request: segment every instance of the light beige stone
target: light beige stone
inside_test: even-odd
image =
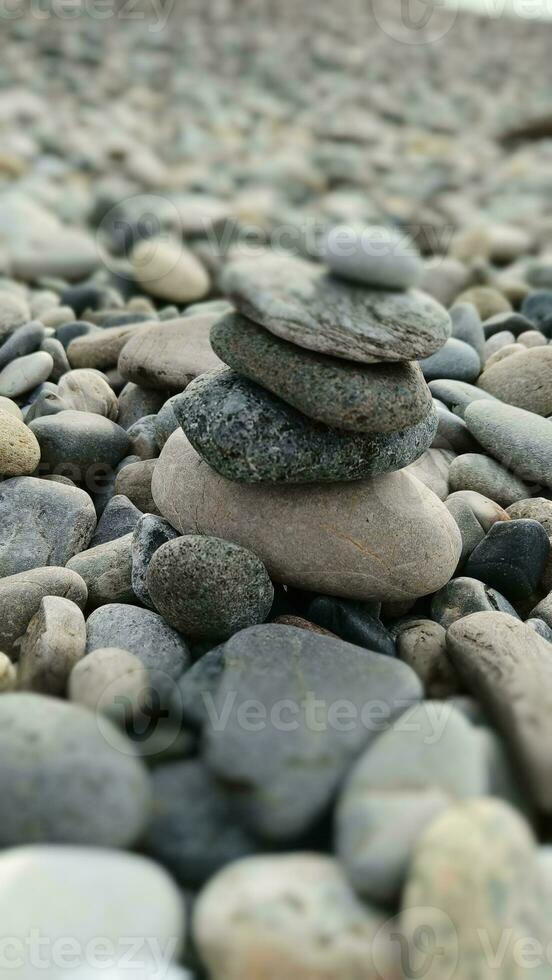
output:
[[[0,411],[9,414],[16,418],[21,420],[23,419],[23,415],[18,405],[13,401],[11,399],[4,396],[0,396]]]
[[[86,628],[84,616],[80,608],[68,599],[56,596],[47,596],[41,600],[40,607],[30,622],[26,632],[21,641],[18,680],[19,689],[62,697],[65,693],[69,675],[76,662],[84,655],[86,644]]]
[[[159,514],[158,509],[152,495],[151,487],[153,474],[157,459],[149,459],[127,464],[121,469],[117,475],[115,482],[115,494],[121,494],[127,497],[143,513]]]
[[[528,411],[546,417],[552,414],[552,347],[523,349],[515,357],[515,361],[506,360],[485,368],[478,381],[478,386],[502,401]]]
[[[68,372],[61,377],[58,386],[58,394],[67,404],[68,409],[102,415],[111,420],[116,421],[118,416],[118,400],[112,388],[96,369],[75,369]]]
[[[497,364],[511,356],[522,352],[526,349],[522,344],[512,343],[500,348],[490,355],[485,362],[485,372],[494,365]]]
[[[0,694],[3,693],[14,690],[17,682],[17,672],[15,667],[9,658],[5,653],[0,652]]]
[[[34,433],[19,419],[15,415],[4,412],[0,405],[0,477],[24,476],[32,474],[40,462],[40,447]]]
[[[128,710],[132,718],[139,713],[149,695],[151,688],[149,671],[135,655],[126,650],[117,648],[100,648],[94,650],[78,661],[73,668],[69,680],[68,692],[70,700],[99,712],[123,724],[127,719]]]
[[[109,328],[73,339],[68,346],[67,351],[68,360],[73,368],[96,368],[102,370],[116,366],[119,354],[129,339],[136,333],[152,325],[147,322],[142,322]]]
[[[210,286],[209,274],[198,260],[182,243],[175,240],[149,239],[139,243],[133,251],[131,260],[135,277],[145,292],[157,298],[180,304],[186,304],[200,300],[208,293]]]
[[[438,496],[440,500],[445,500],[449,492],[449,471],[456,454],[450,450],[435,448],[430,448],[417,460],[404,468],[406,472],[415,477]]]
[[[169,438],[156,465],[152,482],[152,495],[163,516],[182,533],[209,534],[224,538],[250,549],[264,562],[273,580],[317,592],[361,599],[404,599],[428,594],[442,587],[451,577],[461,554],[461,537],[455,521],[434,494],[403,470],[368,480],[320,486],[247,485],[230,482],[213,471],[195,452],[180,429]]]
[[[211,348],[209,339],[211,327],[220,317],[216,314],[202,314],[171,320],[150,328],[132,337],[122,350],[118,361],[119,370],[123,377],[142,386],[170,392],[182,391],[197,376],[212,370],[226,367]]]
[[[0,579],[0,648],[12,659],[17,659],[19,652],[19,642],[25,632],[30,621],[38,610],[42,599],[46,596],[62,596],[77,604],[80,608],[84,608],[87,598],[87,588],[83,579],[73,571],[62,567],[50,566],[36,568]]]

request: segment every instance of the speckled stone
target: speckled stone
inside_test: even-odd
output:
[[[266,482],[310,483],[355,480],[402,468],[419,457],[430,446],[437,427],[436,413],[431,406],[422,421],[400,431],[386,434],[348,433],[320,426],[263,389],[230,369],[198,378],[174,402],[175,415],[192,445],[217,472],[229,479],[251,483]]]
[[[512,362],[501,362],[487,368],[480,377],[478,383],[481,387],[502,401],[545,417],[552,414],[552,347],[545,348],[533,348],[516,355],[514,371]]]
[[[506,507],[519,500],[526,498],[530,492],[530,487],[514,474],[495,460],[480,453],[468,453],[457,457],[451,464],[449,472],[449,485],[451,493],[458,491],[474,491],[493,500],[502,507]]]
[[[536,961],[525,957],[521,950],[545,948],[548,940],[546,918],[543,914],[535,843],[530,827],[514,808],[502,801],[487,798],[459,803],[444,811],[422,835],[416,846],[402,902],[400,933],[404,938],[401,947],[405,961],[415,969],[423,969],[424,980],[442,980],[446,977],[490,978],[496,976],[519,978],[534,970],[522,968],[521,964]],[[421,954],[419,942],[422,935],[432,938]],[[490,963],[501,964],[496,970]]]
[[[422,278],[424,267],[417,248],[408,235],[391,228],[352,224],[332,227],[321,243],[321,256],[332,273],[347,280],[386,290],[404,290],[416,286]]]
[[[364,904],[356,897],[338,862],[325,854],[299,853],[244,858],[231,864],[209,882],[199,896],[193,920],[193,934],[200,954],[213,980],[258,980],[262,977],[273,980],[329,980],[338,976],[342,980],[378,980],[382,968],[389,977],[398,975],[395,955],[384,953],[376,960],[374,939],[384,924],[384,914]]]
[[[10,399],[0,395],[0,412],[10,415],[22,421],[23,416],[21,410],[17,404]]]
[[[385,905],[392,903],[400,896],[419,837],[435,818],[456,800],[486,795],[489,783],[483,746],[472,726],[457,710],[445,703],[423,702],[409,710],[381,735],[356,763],[346,781],[338,802],[336,817],[336,850],[354,890],[366,900]]]
[[[0,700],[0,842],[3,848],[33,843],[81,844],[110,847],[130,847],[142,834],[150,816],[151,794],[148,775],[128,739],[106,719],[101,732],[93,712],[53,697],[24,692],[4,694]]]
[[[451,337],[445,343],[441,349],[427,358],[421,360],[420,367],[427,382],[440,379],[453,379],[470,383],[477,379],[481,370],[481,360],[479,355],[473,347],[459,339]]]
[[[320,267],[296,258],[270,255],[250,261],[245,260],[230,264],[225,271],[222,285],[240,312],[282,338],[309,349],[351,360],[365,362],[413,360],[428,356],[440,348],[450,334],[451,327],[449,314],[431,297],[416,291],[394,292],[372,290],[341,281],[326,274]]]
[[[10,477],[31,475],[40,462],[40,447],[33,433],[20,419],[3,411],[0,404],[0,477]]]
[[[187,535],[161,545],[152,556],[147,573],[147,589],[155,607],[167,622],[183,634],[198,639],[225,639],[242,629],[265,621],[270,611],[274,596],[274,589],[264,565],[252,552],[220,538],[196,535]]]
[[[496,401],[491,403],[481,402],[470,405],[465,412],[465,421],[473,435],[484,448],[525,481],[532,481],[552,488],[552,422],[525,410]],[[522,496],[530,496],[527,492]]]
[[[125,379],[140,385],[171,393],[182,391],[193,379],[202,374],[223,367],[222,363],[213,350],[210,343],[210,330],[217,318],[216,314],[199,315],[174,319],[141,331],[127,341],[121,352],[118,362],[119,371]]]
[[[518,619],[517,613],[505,597],[479,580],[465,576],[461,576],[453,579],[434,595],[431,604],[431,615],[434,620],[447,629],[455,622],[473,613],[484,611],[493,612],[497,611],[506,613]]]
[[[402,363],[369,365],[363,366],[297,347],[237,314],[230,314],[217,322],[211,329],[211,345],[220,358],[237,372],[271,392],[309,417],[330,427],[363,432],[392,432],[420,421],[429,412],[431,397],[417,364]]]
[[[546,813],[552,812],[552,762],[548,748],[552,734],[552,661],[549,643],[519,619],[496,612],[480,612],[466,617],[450,626],[447,635],[447,647],[451,660],[467,687],[486,708],[503,737],[509,745],[536,805]]]
[[[87,547],[96,525],[96,516],[92,502],[88,494],[78,488],[30,477],[20,477],[7,480],[0,484],[0,576],[6,576],[47,565],[65,565],[73,555]]]
[[[11,659],[16,660],[19,655],[20,641],[27,629],[29,623],[40,607],[41,600],[46,596],[59,596],[67,598],[83,609],[87,599],[87,589],[84,580],[69,568],[53,567],[37,568],[17,574],[0,578],[0,647]]]
[[[66,598],[55,596],[47,596],[41,600],[39,609],[30,621],[25,634],[21,640],[18,673],[18,685],[20,689],[61,697],[65,695],[69,674],[74,666],[84,654],[86,642],[86,631],[84,615],[78,605]]]
[[[272,580],[318,593],[342,596],[351,599],[403,600],[434,592],[447,582],[456,567],[461,549],[461,537],[455,522],[441,502],[419,482],[403,471],[349,484],[294,486],[259,486],[234,483],[219,476],[203,462],[180,431],[171,435],[156,465],[151,489],[162,514],[181,533],[209,534],[232,541],[252,551],[265,563]]]
[[[513,519],[527,519],[537,521],[543,526],[549,537],[552,537],[552,500],[542,497],[535,497],[518,501],[514,503],[507,508],[508,515]]]

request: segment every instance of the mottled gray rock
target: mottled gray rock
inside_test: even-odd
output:
[[[61,465],[74,467],[80,475],[81,480],[88,480],[88,469],[93,470],[100,466],[114,467],[130,450],[130,441],[126,432],[114,422],[98,414],[82,411],[69,410],[35,419],[30,426],[40,445],[42,462],[53,468]]]
[[[387,724],[421,697],[421,685],[413,672],[404,664],[335,639],[286,626],[269,624],[252,627],[234,635],[222,648],[220,673],[211,690],[213,701],[204,730],[205,759],[210,769],[224,782],[243,787],[234,803],[247,827],[275,841],[295,838],[321,816],[354,758],[380,732],[383,712]],[[244,712],[252,700],[265,721],[261,728],[258,716],[252,728]],[[316,722],[310,717],[313,707],[309,692],[321,705]],[[346,701],[347,724],[335,709]],[[227,721],[221,727],[220,712],[226,708]],[[376,703],[380,711],[376,724],[372,712]],[[289,726],[290,713],[297,725]],[[180,688],[186,690],[186,676]],[[283,703],[288,709],[280,716]]]
[[[195,760],[178,761],[156,767],[152,774],[152,785],[155,802],[153,816],[145,840],[145,851],[155,860],[164,865],[183,887],[198,888],[230,862],[259,851],[259,843],[235,821],[231,805],[222,788],[200,761]]]
[[[17,328],[4,342],[0,347],[0,370],[4,368],[13,360],[32,353],[38,349],[45,337],[46,333],[45,329],[42,324],[36,321],[32,321]]]
[[[142,514],[128,498],[122,495],[115,495],[110,499],[99,520],[94,534],[90,542],[91,548],[117,539],[133,532],[138,522],[142,518]]]
[[[450,379],[462,381],[469,383],[477,379],[481,370],[481,361],[478,353],[472,346],[451,336],[440,350],[419,362],[426,381],[431,381],[441,379]]]
[[[131,442],[131,451],[142,460],[153,459],[157,458],[159,454],[159,449],[157,439],[157,415],[150,415],[142,418],[128,427],[127,431]]]
[[[502,401],[545,417],[552,414],[552,348],[543,349],[539,347],[530,349],[516,355],[515,366],[507,359],[486,368],[478,382],[481,387]]]
[[[251,551],[219,538],[196,535],[187,535],[161,545],[152,556],[147,573],[147,589],[156,609],[168,623],[185,635],[199,639],[226,639],[235,632],[265,621],[270,611],[274,597],[274,590],[264,564]]]
[[[476,731],[461,714],[444,702],[425,701],[409,710],[381,734],[374,745],[366,751],[352,769],[339,798],[336,819],[336,850],[353,887],[366,900],[388,905],[400,896],[419,837],[435,818],[457,800],[486,795],[489,782],[485,755]]]
[[[0,371],[0,395],[11,398],[19,397],[48,379],[52,371],[54,362],[50,354],[42,351],[37,351],[12,361]]]
[[[404,472],[385,474],[375,479],[342,485],[274,486],[239,485],[220,477],[203,462],[180,431],[172,434],[156,464],[152,489],[162,515],[181,533],[213,534],[249,549],[264,562],[272,580],[323,594],[339,595],[352,599],[402,600],[433,592],[448,581],[457,564],[462,542],[455,522],[441,502],[419,482]]]
[[[173,693],[177,681],[190,665],[190,652],[184,639],[155,612],[135,606],[121,604],[114,602],[105,605],[91,614],[87,621],[87,652],[111,646],[124,649],[134,654],[149,671],[152,688],[164,704]]]
[[[211,327],[217,318],[216,314],[178,318],[144,330],[128,341],[121,353],[118,362],[119,370],[124,378],[137,384],[167,392],[179,392],[199,375],[223,366],[211,347],[209,337]]]
[[[6,576],[47,565],[63,566],[77,553],[87,547],[96,525],[96,516],[92,502],[88,494],[78,488],[30,477],[21,477],[4,481],[0,486],[0,576]]]
[[[434,596],[431,603],[431,614],[434,620],[447,629],[455,622],[473,613],[485,611],[506,613],[519,619],[516,612],[505,597],[479,580],[465,576],[461,576],[453,579],[438,592]]]
[[[417,248],[409,236],[391,228],[351,224],[333,227],[324,238],[321,244],[321,256],[332,273],[347,280],[378,288],[389,290],[405,290],[418,284],[423,275],[424,267]]]
[[[119,405],[118,424],[127,429],[144,416],[158,413],[165,401],[165,395],[161,392],[151,388],[142,387],[131,382],[127,382],[120,394],[118,399]]]
[[[484,350],[485,344],[485,336],[480,317],[478,312],[472,304],[465,303],[455,305],[449,310],[452,323],[452,336],[472,346],[477,352],[480,358],[481,363],[483,363]]]
[[[508,744],[537,806],[547,814],[552,810],[552,764],[548,747],[551,736],[552,714],[552,661],[550,644],[519,619],[496,612],[480,612],[466,617],[451,626],[447,633],[447,648],[452,661],[467,687],[484,705]]]
[[[552,422],[533,413],[497,401],[471,404],[465,411],[465,420],[468,427],[480,444],[507,467],[524,480],[542,484],[552,488]],[[527,492],[522,496],[529,496]]]
[[[436,414],[431,405],[422,421],[397,432],[382,434],[352,433],[331,429],[313,422],[287,404],[230,369],[198,378],[174,402],[175,414],[186,435],[199,454],[219,473],[229,479],[251,483],[266,482],[310,483],[355,480],[402,468],[416,459],[430,446],[437,428]]]
[[[66,598],[55,596],[47,596],[41,600],[39,609],[30,621],[25,634],[21,640],[18,673],[18,685],[20,689],[61,697],[65,696],[68,679],[72,669],[84,654],[86,642],[86,629],[84,616],[79,606]]]
[[[549,536],[552,536],[552,500],[542,497],[535,497],[517,501],[509,506],[507,510],[508,515],[513,519],[528,519],[538,521],[544,528]]]
[[[326,274],[320,267],[295,258],[278,255],[267,255],[252,261],[242,260],[229,265],[225,270],[222,285],[240,312],[282,338],[306,348],[356,361],[366,362],[415,360],[430,355],[439,349],[451,333],[449,314],[430,296],[416,291],[394,292],[372,290],[341,281]]]
[[[530,492],[530,488],[514,474],[495,460],[480,453],[467,453],[456,458],[451,464],[449,472],[449,486],[451,492],[467,490],[476,492],[491,499],[501,506],[506,507],[515,502],[526,498]]]
[[[54,566],[36,569],[0,578],[0,647],[11,659],[16,660],[19,655],[20,640],[26,632],[29,623],[38,611],[42,600],[46,596],[62,596],[84,609],[87,598],[87,589],[84,580],[77,574],[69,569]]]
[[[112,602],[133,603],[135,599],[131,583],[131,554],[132,534],[130,533],[121,537],[80,552],[67,563],[67,567],[72,569],[83,578],[87,586],[89,604],[93,608]]]
[[[151,560],[157,549],[171,540],[178,537],[179,533],[166,520],[153,514],[143,514],[139,519],[134,530],[132,545],[132,585],[135,595],[143,604],[151,609],[155,608],[149,593],[147,585],[147,573]]]
[[[71,410],[101,415],[113,421],[117,421],[118,413],[118,401],[116,395],[105,379],[98,371],[90,369],[78,369],[67,372],[59,381],[58,390],[60,396]]]
[[[83,844],[104,847],[129,847],[141,837],[149,818],[151,799],[148,775],[128,739],[106,719],[101,730],[93,713],[76,705],[33,693],[8,693],[0,698],[0,842],[4,848],[33,843]]]
[[[417,364],[408,363],[361,365],[298,347],[278,337],[239,314],[231,314],[216,322],[211,330],[211,344],[221,359],[233,369],[274,394],[310,418],[334,428],[363,432],[392,432],[414,424],[427,415],[431,404],[431,397]]]

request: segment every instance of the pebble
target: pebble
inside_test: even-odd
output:
[[[36,321],[32,321],[19,327],[12,333],[8,337],[0,347],[0,369],[5,368],[11,361],[34,352],[40,347],[46,335],[46,332],[42,324]]]
[[[211,329],[211,344],[217,355],[235,371],[271,392],[310,418],[331,427],[358,432],[392,432],[419,422],[428,414],[431,398],[418,365],[413,363],[361,365],[298,347],[274,335],[239,314],[230,314],[216,322]]]
[[[62,596],[84,609],[87,598],[87,590],[85,582],[74,572],[62,567],[44,567],[0,578],[0,647],[11,659],[16,660],[19,655],[19,643],[26,631],[30,621],[39,610],[42,599],[46,596]]]
[[[132,603],[135,599],[131,583],[131,553],[132,533],[123,536],[100,545],[82,550],[67,562],[67,567],[75,571],[86,583],[90,607],[95,608],[110,602]]]
[[[534,326],[530,319],[517,312],[511,311],[499,313],[486,319],[483,325],[484,335],[488,339],[497,334],[508,332],[512,334],[516,339],[522,332],[533,329]]]
[[[162,864],[183,887],[197,889],[230,863],[258,851],[259,843],[235,821],[231,805],[223,789],[199,760],[193,759],[157,766],[151,775],[155,807],[145,840],[145,852]]]
[[[547,933],[536,931],[536,924],[544,919],[539,909],[540,898],[535,843],[530,827],[516,811],[503,801],[484,798],[461,802],[451,806],[435,819],[420,838],[415,849],[406,887],[402,897],[400,931],[404,960],[415,969],[423,967],[425,980],[439,980],[456,975],[482,978],[501,975],[521,978],[526,969],[519,965],[530,961],[518,950],[539,948]],[[430,947],[419,947],[421,935],[430,937]],[[501,950],[499,973],[494,966],[499,946]]]
[[[447,308],[451,306],[466,287],[470,277],[465,265],[454,257],[450,256],[437,255],[426,262],[423,276],[421,281],[420,288],[432,296],[440,303]]]
[[[432,448],[443,448],[458,453],[465,453],[477,449],[477,444],[462,419],[440,404],[436,404],[434,399],[434,404],[437,412],[438,422],[438,428],[432,444]]]
[[[465,382],[448,379],[441,379],[428,383],[433,397],[439,399],[463,420],[466,408],[473,402],[481,400],[490,401],[496,401],[495,397],[475,386]]]
[[[0,289],[0,340],[10,335],[19,327],[26,323],[31,319],[29,306],[25,299],[21,296],[7,292],[6,290]]]
[[[521,344],[515,343],[511,343],[499,348],[486,359],[485,364],[485,373],[496,364],[501,363],[512,355],[522,353],[526,350]]]
[[[485,342],[485,347],[483,361],[485,364],[494,354],[507,347],[509,347],[515,344],[515,337],[512,332],[505,330],[494,334]]]
[[[379,905],[392,904],[400,897],[419,838],[436,817],[457,801],[486,795],[489,781],[483,747],[473,727],[459,712],[445,703],[423,702],[409,710],[382,733],[375,743],[360,758],[348,776],[338,801],[336,816],[336,850],[354,890],[364,899]]]
[[[549,337],[552,330],[552,290],[537,290],[529,294],[524,300],[521,306],[521,313],[531,321],[532,325],[538,328],[545,336]]]
[[[195,302],[204,298],[209,291],[210,285],[208,273],[192,252],[177,241],[167,241],[159,239],[149,239],[138,244],[132,254],[132,267],[137,282],[146,293],[157,298],[180,305]]]
[[[151,793],[148,775],[128,739],[106,720],[102,730],[98,727],[95,716],[85,708],[40,694],[22,692],[4,694],[0,699],[0,840],[3,848],[33,843],[90,845],[96,847],[129,847],[141,837],[149,820]]]
[[[552,487],[552,422],[528,411],[498,402],[481,402],[470,405],[465,411],[464,418],[470,431],[482,446],[523,480]],[[526,490],[522,497],[529,496]]]
[[[119,355],[119,369],[124,378],[139,385],[167,392],[180,392],[195,378],[207,372],[224,366],[213,350],[210,343],[210,331],[217,315],[204,314],[173,319],[142,331],[127,342]]]
[[[468,453],[457,457],[452,461],[449,472],[449,484],[451,493],[464,490],[476,492],[491,499],[502,507],[506,507],[519,500],[525,499],[530,493],[528,485],[495,460],[480,453]]]
[[[419,362],[426,382],[441,379],[452,379],[471,383],[477,379],[481,370],[481,360],[479,354],[472,346],[456,338],[451,336],[440,350]]]
[[[97,649],[112,647],[121,648],[135,655],[149,672],[152,689],[164,703],[171,696],[177,681],[190,665],[191,660],[188,646],[183,638],[155,612],[132,605],[109,602],[93,612],[87,620],[87,637],[86,648],[87,654]]]
[[[298,853],[246,857],[229,865],[209,882],[199,896],[193,919],[193,936],[201,957],[213,980],[258,980],[261,976],[275,980],[328,980],[331,976],[344,980],[376,980],[383,962],[373,963],[373,942],[385,921],[382,913],[363,904],[355,895],[338,862],[326,854]],[[385,964],[391,977],[396,972],[394,958]]]
[[[552,642],[552,628],[542,619],[538,617],[533,617],[526,620],[526,624],[536,631],[541,636],[549,642]]]
[[[14,665],[5,653],[0,652],[0,694],[6,693],[15,689],[17,684],[17,672]]]
[[[71,370],[71,368],[64,348],[60,341],[52,337],[46,337],[42,342],[40,346],[40,350],[50,354],[53,360],[53,368],[49,378],[54,382],[59,382],[60,378],[67,372]]]
[[[518,335],[517,342],[525,347],[530,349],[532,348],[546,346],[548,342],[546,337],[538,330],[528,330]]]
[[[497,314],[509,312],[511,309],[511,305],[504,295],[495,288],[488,286],[475,286],[466,290],[456,297],[456,303],[461,304],[469,303],[475,307],[479,314],[481,320],[485,321]]]
[[[158,548],[180,535],[165,519],[152,514],[142,514],[139,519],[134,530],[132,545],[132,588],[138,600],[151,609],[155,609],[147,584],[147,573],[151,560]]]
[[[491,527],[483,541],[479,543],[468,558],[465,568],[466,576],[479,579],[511,601],[516,602],[529,598],[536,593],[550,553],[550,542],[547,533],[537,521],[524,519],[496,523]]]
[[[91,331],[75,337],[69,343],[67,347],[67,355],[72,368],[95,368],[99,370],[105,370],[116,366],[121,352],[130,338],[136,334],[148,328],[150,322],[132,322],[131,324]]]
[[[36,419],[29,426],[37,439],[41,450],[41,462],[51,467],[52,471],[62,465],[72,467],[79,481],[93,480],[94,473],[100,467],[114,467],[130,450],[130,440],[126,432],[114,422],[98,414],[87,411],[76,411],[71,409]]]
[[[228,479],[251,483],[268,482],[310,483],[356,480],[402,468],[417,459],[431,444],[437,428],[436,414],[431,406],[421,421],[399,431],[385,434],[351,433],[322,427],[260,387],[229,369],[198,378],[175,400],[173,407],[176,417],[193,446],[216,471]]]
[[[251,261],[244,260],[229,265],[225,271],[222,285],[240,313],[260,324],[276,335],[308,349],[360,362],[397,361],[414,360],[428,356],[438,350],[450,334],[451,327],[449,314],[431,297],[418,291],[396,292],[373,290],[345,283],[326,275],[323,269],[299,259],[274,255]]]
[[[68,409],[76,411],[101,415],[113,421],[117,421],[118,413],[118,400],[112,389],[105,379],[98,371],[90,369],[77,369],[68,371],[60,380],[58,386],[59,396],[64,399]]]
[[[86,548],[96,527],[96,517],[91,498],[81,489],[31,477],[20,477],[7,480],[0,484],[0,576],[6,576],[48,565],[63,566],[76,554]]]
[[[461,549],[461,538],[454,520],[433,494],[405,473],[386,474],[370,481],[324,486],[259,486],[230,483],[203,463],[180,431],[169,438],[156,465],[151,489],[161,512],[176,530],[219,536],[249,549],[263,561],[272,580],[323,594],[331,594],[350,599],[406,599],[434,592],[447,582],[456,567]]]
[[[421,482],[441,500],[445,500],[449,493],[449,472],[451,463],[456,454],[450,450],[430,448],[417,460],[405,468],[406,473],[412,475]]]
[[[87,321],[74,321],[64,324],[56,328],[56,338],[61,342],[64,349],[67,349],[71,341],[79,337],[87,336],[92,334],[101,335],[101,329],[97,326]]]
[[[10,415],[22,421],[22,412],[18,405],[10,399],[0,395],[0,412]]]
[[[321,257],[332,273],[347,280],[365,285],[388,290],[405,290],[418,285],[423,275],[424,267],[416,247],[408,236],[390,228],[358,225],[343,225],[333,227],[324,238],[321,245]]]
[[[0,477],[12,477],[29,475],[33,473],[40,461],[40,447],[34,435],[26,425],[21,420],[11,413],[4,412],[0,404]]]
[[[487,367],[479,379],[478,384],[503,402],[545,417],[552,414],[552,394],[550,394],[552,375],[552,349],[538,347],[526,350],[516,355],[515,368],[507,361]]]
[[[393,639],[378,617],[378,604],[340,599],[330,596],[318,596],[309,603],[306,609],[307,620],[320,626],[349,643],[390,656],[395,656],[395,645]]]
[[[69,677],[68,688],[68,696],[70,700],[95,712],[100,712],[110,718],[113,722],[124,726],[130,719],[135,721],[141,717],[143,710],[148,707],[148,697],[150,689],[150,673],[138,657],[126,650],[114,647],[94,649],[74,664]],[[83,652],[86,645],[86,627],[84,627]]]
[[[197,639],[224,639],[247,627],[264,622],[270,611],[274,597],[274,589],[263,563],[250,551],[220,538],[195,535],[187,535],[163,544],[154,552],[148,567],[146,579],[148,593],[155,607],[166,622],[185,635]]]
[[[479,580],[464,575],[450,580],[441,590],[434,595],[431,601],[431,615],[435,621],[447,629],[455,622],[474,613],[482,611],[497,611],[517,617],[517,613],[505,597]]]
[[[550,647],[547,641],[520,620],[498,612],[477,612],[451,625],[447,633],[447,647],[450,658],[466,686],[486,708],[512,752],[537,808],[548,814],[552,807],[551,761],[547,747],[550,736],[552,689]]]
[[[203,711],[207,711],[206,691],[211,691],[213,702],[206,718],[203,734],[206,764],[222,782],[243,787],[233,802],[243,824],[262,837],[279,841],[297,838],[323,814],[353,759],[392,719],[421,697],[421,686],[415,674],[401,662],[310,631],[269,623],[238,632],[216,652],[217,669],[211,673],[209,687],[203,687]],[[185,703],[187,690],[193,698],[195,667],[179,684]],[[255,703],[255,718],[246,715],[248,705]],[[318,703],[316,719],[312,717],[312,699]],[[225,710],[225,724],[216,721]],[[201,662],[200,679],[207,664]]]
[[[90,542],[90,548],[115,540],[133,532],[138,522],[142,518],[142,514],[128,498],[122,495],[114,495],[109,501],[102,513],[93,536]]]
[[[132,453],[137,456],[142,460],[156,459],[160,452],[157,441],[157,415],[150,415],[142,418],[126,429],[131,442]]]
[[[492,500],[474,491],[458,491],[449,495],[445,502],[447,508],[454,518],[459,528],[462,538],[462,553],[458,567],[463,567],[467,559],[478,545],[482,542],[487,532],[496,521],[509,521],[509,514]]]
[[[144,980],[162,972],[163,976],[172,977],[171,960],[182,951],[185,928],[184,904],[178,889],[163,869],[146,858],[101,847],[63,846],[34,844],[4,851],[0,858],[0,905],[8,936],[25,936],[29,940],[21,945],[21,957],[14,962],[11,946],[6,969],[16,980],[37,980],[69,973],[77,980],[94,980],[103,974],[106,980],[123,980],[125,974]],[[147,937],[148,941],[133,947],[129,937]],[[63,881],[63,888],[52,888],[52,881]],[[109,915],[106,911],[106,895],[109,899]]]
[[[512,504],[507,508],[507,512],[511,518],[515,520],[522,519],[527,519],[540,522],[549,537],[552,537],[552,501],[543,497],[534,497],[527,499],[523,499]]]
[[[84,615],[78,605],[68,599],[57,596],[47,596],[41,600],[39,608],[29,623],[25,635],[21,638],[18,674],[18,685],[20,689],[61,697],[65,695],[69,675],[74,666],[84,654],[86,642],[86,631]]]
[[[52,371],[54,363],[51,355],[43,351],[36,351],[23,357],[19,357],[12,361],[0,371],[0,395],[10,398],[19,397],[48,379]]]
[[[153,460],[133,461],[125,465],[117,472],[114,489],[116,494],[125,496],[143,513],[158,513],[155,501],[152,495],[152,481],[157,461]]]
[[[415,620],[401,629],[396,641],[397,656],[413,670],[420,680],[427,698],[436,699],[450,698],[459,692],[460,686],[456,673],[449,663],[446,652],[446,631],[440,624],[430,620]]]
[[[485,336],[478,311],[472,304],[466,303],[455,304],[450,310],[452,324],[452,337],[464,342],[473,347],[479,355],[481,363],[483,362],[484,349],[485,345]]]
[[[118,398],[118,423],[123,429],[128,429],[135,423],[145,416],[158,413],[165,403],[165,395],[154,389],[142,387],[131,382],[127,382]]]

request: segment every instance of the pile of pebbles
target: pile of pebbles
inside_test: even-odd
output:
[[[348,20],[334,4],[304,3],[281,21],[272,5],[244,0],[237,6],[187,2],[169,11],[141,3],[130,20],[116,3],[108,27],[94,16],[9,19],[0,39],[0,637],[0,977],[159,980],[461,980],[550,976],[552,898],[552,253],[549,167],[552,127],[546,101],[547,30],[436,11],[416,46],[392,4],[352,4]]]

